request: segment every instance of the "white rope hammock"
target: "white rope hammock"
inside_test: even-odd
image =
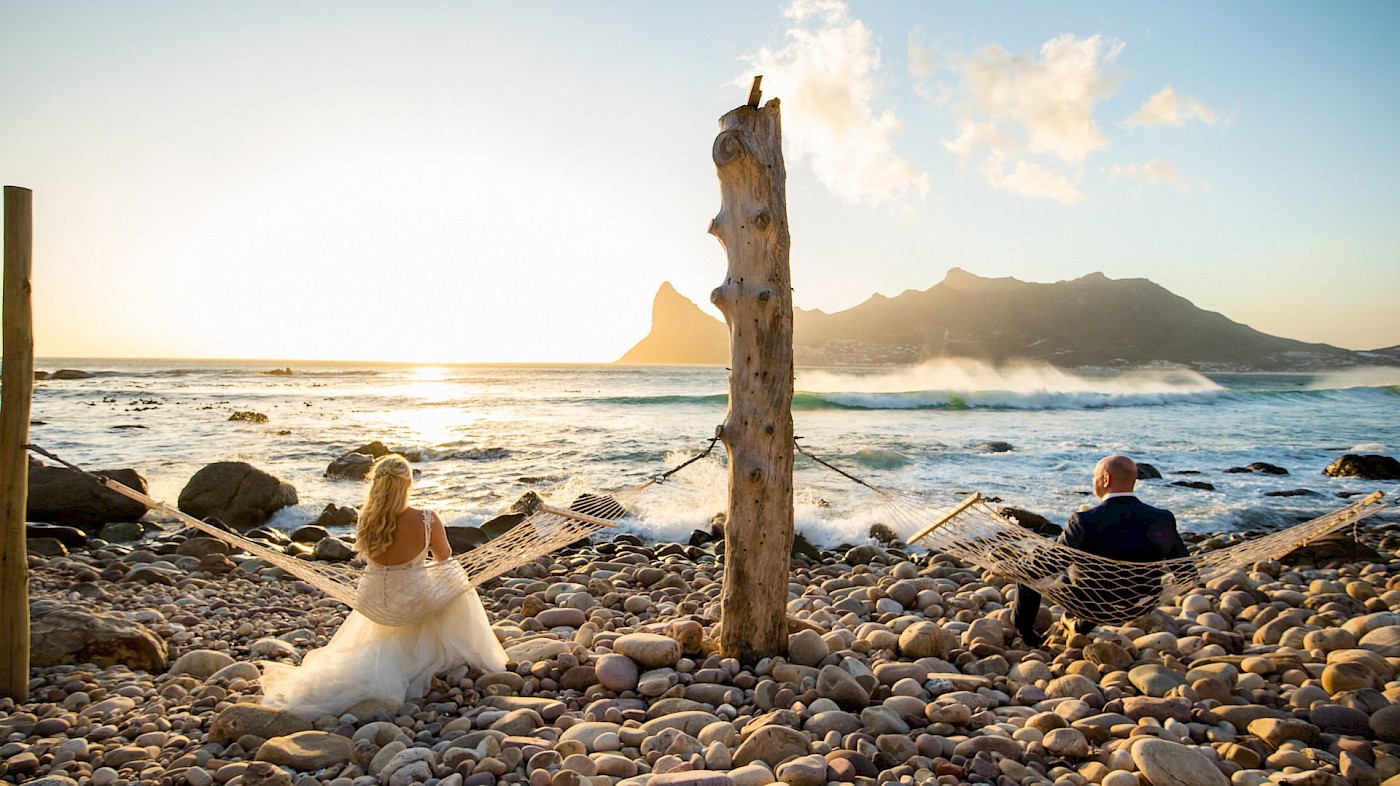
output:
[[[541,504],[505,533],[482,545],[447,560],[388,567],[350,563],[329,563],[298,558],[238,534],[219,528],[111,479],[102,480],[107,488],[176,518],[183,523],[281,569],[351,607],[377,623],[388,626],[410,625],[427,618],[474,584],[480,584],[606,528],[613,528],[630,501],[655,480],[614,496],[584,496],[568,510]],[[406,595],[414,598],[412,603],[405,603]]]
[[[1357,522],[1387,507],[1379,491],[1336,511],[1271,534],[1188,557],[1152,562],[1131,562],[1089,554],[1033,532],[993,509],[978,493],[973,493],[950,511],[929,523],[929,503],[915,496],[877,490],[894,515],[898,530],[908,543],[925,546],[1037,590],[1052,602],[1062,605],[1072,617],[1104,624],[1124,624],[1154,610],[1164,599],[1260,561],[1276,559],[1325,534]]]

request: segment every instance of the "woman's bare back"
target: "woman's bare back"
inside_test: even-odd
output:
[[[410,507],[399,513],[392,542],[385,548],[369,555],[370,560],[380,565],[393,566],[404,564],[414,559],[424,550],[426,534],[424,523],[425,511]]]

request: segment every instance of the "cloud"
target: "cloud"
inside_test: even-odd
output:
[[[1124,44],[1096,35],[1081,39],[1067,34],[1045,41],[1036,56],[1016,55],[999,46],[988,46],[971,55],[960,67],[963,100],[956,109],[958,137],[943,144],[964,163],[975,162],[979,172],[992,187],[1018,194],[1070,203],[1079,202],[1080,165],[1093,153],[1109,145],[1094,119],[1094,106],[1115,94],[1122,78],[1113,68]]]
[[[1174,165],[1164,160],[1152,160],[1141,165],[1113,166],[1107,169],[1110,178],[1131,180],[1152,185],[1170,185],[1182,191],[1188,190]]]
[[[747,90],[753,73],[763,73],[765,93],[783,99],[785,141],[789,156],[808,165],[822,185],[844,202],[886,208],[905,215],[912,214],[911,198],[927,196],[930,178],[894,151],[893,140],[904,128],[892,109],[876,110],[883,77],[878,40],[860,19],[851,19],[847,6],[838,0],[794,0],[783,13],[792,23],[786,34],[787,44],[779,49],[764,48],[748,59],[754,70],[734,82]]]
[[[1208,107],[1196,98],[1178,95],[1170,84],[1149,99],[1123,122],[1128,126],[1140,125],[1151,128],[1163,125],[1181,126],[1193,119],[1209,125],[1219,122],[1222,118],[1220,113]]]

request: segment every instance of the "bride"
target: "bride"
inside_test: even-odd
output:
[[[437,514],[407,506],[413,473],[406,459],[391,453],[373,463],[367,497],[358,517],[356,550],[367,562],[357,591],[356,606],[326,646],[307,653],[299,667],[264,661],[261,681],[265,704],[285,708],[313,720],[324,715],[338,715],[360,702],[371,700],[397,704],[424,695],[434,674],[466,663],[487,671],[502,671],[508,659],[493,631],[477,594],[458,563],[452,559],[444,527]]]

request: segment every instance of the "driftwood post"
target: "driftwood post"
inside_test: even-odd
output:
[[[787,652],[786,605],[793,531],[793,432],[791,405],[793,392],[792,307],[789,262],[790,241],[785,202],[785,170],[781,147],[780,104],[776,98],[760,108],[759,76],[755,78],[748,103],[724,115],[712,149],[723,205],[709,228],[727,250],[728,270],[724,283],[713,291],[711,299],[723,314],[729,327],[731,356],[729,409],[720,434],[729,456],[729,505],[725,533],[725,565],[721,603],[721,649],[724,655],[750,661]]]
[[[33,383],[33,348],[31,315],[32,191],[24,188],[8,186],[4,187],[3,320],[0,374],[0,693],[22,702],[27,696],[29,673],[29,625],[27,558],[25,529],[28,469],[26,452]]]

